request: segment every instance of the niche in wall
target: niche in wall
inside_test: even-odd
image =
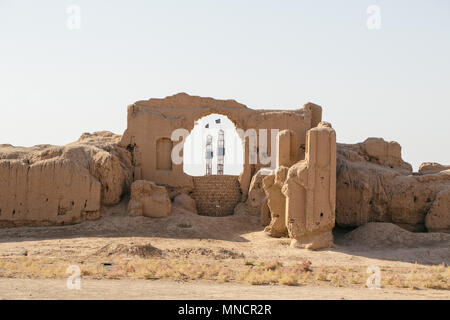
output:
[[[157,160],[156,162],[157,170],[172,170],[172,162],[171,155],[173,144],[172,140],[168,138],[161,138],[157,140],[156,149],[156,154]]]

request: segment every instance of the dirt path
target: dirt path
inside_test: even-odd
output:
[[[344,288],[326,288],[302,286],[296,287],[274,286],[255,286],[236,284],[219,284],[207,281],[193,282],[184,283],[171,281],[127,280],[82,280],[81,290],[68,290],[64,280],[7,279],[0,279],[0,299],[153,299],[270,299],[280,299],[284,300],[293,299],[297,300],[312,299],[450,299],[449,291],[396,289],[381,289],[377,290]]]

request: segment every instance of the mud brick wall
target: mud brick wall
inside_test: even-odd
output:
[[[200,215],[211,216],[223,216],[232,215],[234,211],[234,207],[241,201],[241,194],[240,185],[238,180],[238,176],[224,175],[205,175],[207,176],[194,177],[194,190],[191,195],[196,202],[198,212]]]

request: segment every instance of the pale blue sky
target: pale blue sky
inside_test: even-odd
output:
[[[0,142],[28,146],[41,143],[64,144],[75,140],[84,132],[108,130],[121,134],[126,126],[126,106],[136,100],[168,96],[179,92],[219,98],[232,98],[253,108],[297,108],[309,101],[324,106],[323,119],[331,122],[336,130],[339,142],[354,143],[373,135],[397,141],[402,145],[404,158],[416,168],[423,161],[433,161],[450,164],[450,0],[424,0],[270,1],[252,0],[128,1],[0,0]],[[81,30],[71,30],[66,27],[67,7],[73,3],[81,8]],[[366,25],[368,6],[375,4],[381,8],[381,30],[369,30]]]

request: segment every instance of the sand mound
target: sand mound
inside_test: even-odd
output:
[[[144,258],[154,257],[162,255],[163,251],[149,244],[139,245],[132,244],[110,244],[105,246],[96,252],[95,255],[111,257],[109,256],[122,256],[120,255]]]
[[[350,241],[355,244],[372,248],[413,248],[437,246],[442,247],[450,247],[450,234],[442,233],[415,233],[407,231],[394,224],[388,223],[378,223],[372,222],[359,227],[346,235],[345,239]]]

